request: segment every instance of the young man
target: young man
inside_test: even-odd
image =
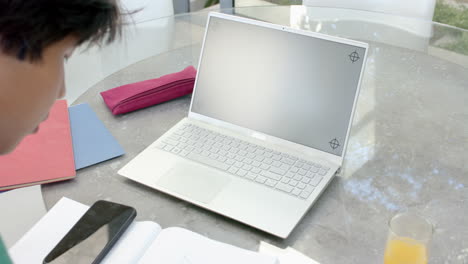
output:
[[[75,47],[85,43],[96,44],[112,42],[120,33],[121,19],[121,13],[116,0],[0,0],[0,155],[11,152],[20,141],[26,136],[37,131],[39,124],[47,118],[49,110],[55,100],[65,96],[64,73],[64,61],[72,54]],[[0,238],[0,264],[10,263],[4,246]]]

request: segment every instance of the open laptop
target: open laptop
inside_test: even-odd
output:
[[[183,119],[121,169],[119,174],[138,182],[277,236],[286,238],[326,187],[342,164],[364,67],[368,44],[224,14],[209,13],[194,91],[188,117]]]

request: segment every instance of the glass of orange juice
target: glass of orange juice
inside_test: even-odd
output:
[[[432,236],[433,230],[433,225],[425,218],[415,212],[406,212],[395,215],[389,222],[389,233],[384,258],[384,264],[427,264],[428,260],[428,246]]]

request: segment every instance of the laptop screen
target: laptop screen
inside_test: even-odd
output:
[[[257,25],[249,24],[212,16],[208,25],[191,111],[203,115],[330,153],[341,156],[346,138],[365,53],[365,48]]]

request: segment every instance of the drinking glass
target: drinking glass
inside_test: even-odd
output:
[[[426,218],[415,212],[404,212],[396,215],[389,221],[389,231],[384,260],[384,264],[427,264],[428,260],[428,246],[432,236],[433,230],[433,226]]]

